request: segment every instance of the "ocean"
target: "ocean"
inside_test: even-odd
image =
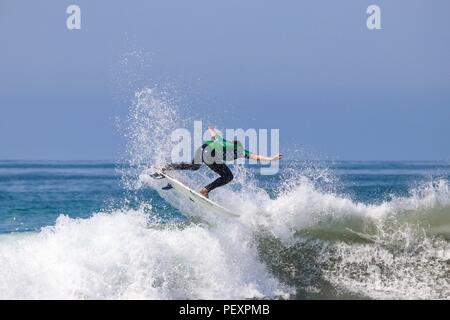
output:
[[[231,166],[236,178],[232,183],[211,193],[211,198],[241,215],[239,219],[226,219],[201,209],[177,196],[173,191],[162,191],[159,182],[148,177],[148,167],[129,162],[125,164],[93,161],[0,161],[0,299],[344,299],[450,299],[450,162],[379,162],[295,161],[283,160],[279,174],[272,176],[261,176],[257,167]],[[177,172],[176,177],[197,189],[215,176],[206,167],[197,172]],[[187,218],[186,214],[199,215],[198,219]]]

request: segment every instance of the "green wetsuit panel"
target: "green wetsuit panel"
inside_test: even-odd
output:
[[[214,140],[208,140],[204,142],[210,149],[218,151],[222,150],[223,160],[226,161],[235,160],[235,159],[244,157],[248,159],[251,154],[251,152],[245,149],[239,144],[235,144],[234,142],[223,139],[221,136],[217,136]]]

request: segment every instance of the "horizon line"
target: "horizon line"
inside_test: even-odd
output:
[[[284,161],[313,161],[336,162],[450,162],[450,159],[438,159],[418,160],[414,159],[406,160],[378,159],[372,159],[368,160],[360,159],[290,159],[285,157]],[[118,159],[36,159],[4,158],[0,158],[0,162],[53,162],[97,162],[120,163],[126,163],[126,161],[121,161]]]

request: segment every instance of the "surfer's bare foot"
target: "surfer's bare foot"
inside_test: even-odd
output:
[[[199,192],[200,194],[207,198],[209,198],[208,193],[209,195],[209,191],[205,188],[202,188]]]

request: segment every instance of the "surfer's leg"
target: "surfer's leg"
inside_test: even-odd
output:
[[[163,169],[162,167],[161,171],[164,172],[168,170],[193,170],[195,171],[201,168],[201,164],[195,164],[193,159],[191,163],[173,163],[167,164]],[[169,182],[166,186],[161,189],[165,190],[169,190],[173,188],[173,187]]]
[[[201,164],[189,163],[183,162],[181,163],[172,163],[167,165],[162,169],[161,169],[163,172],[169,170],[199,170],[201,166]]]
[[[191,170],[195,171],[200,169],[202,162],[202,160],[203,146],[197,150],[196,151],[194,157],[191,162],[171,163],[166,165],[162,170],[163,172],[167,170]]]
[[[211,164],[207,164],[209,168],[221,176],[215,180],[211,183],[204,187],[204,188],[208,193],[216,188],[220,187],[224,185],[225,185],[233,180],[233,175],[231,171],[228,167],[228,166],[223,163],[215,163]]]

